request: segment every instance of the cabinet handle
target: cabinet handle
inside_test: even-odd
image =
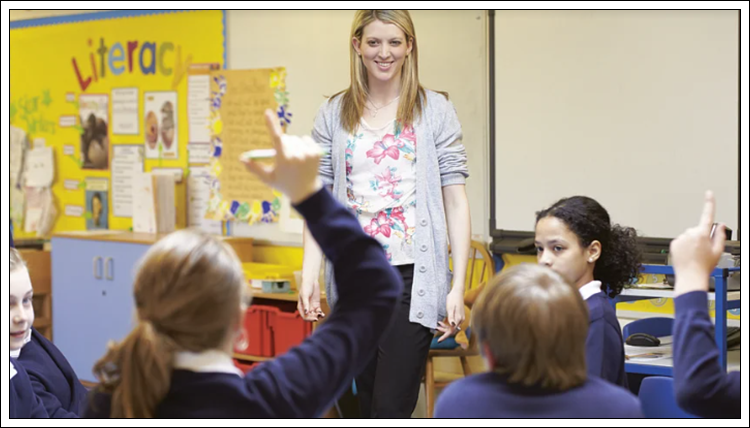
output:
[[[95,256],[93,260],[93,275],[95,279],[102,279],[101,270],[101,266],[100,264],[102,260],[102,256]]]
[[[112,257],[108,257],[104,259],[105,277],[108,280],[113,280],[113,276],[112,271],[114,270],[113,259]]]

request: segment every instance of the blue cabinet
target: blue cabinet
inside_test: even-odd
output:
[[[66,357],[81,380],[96,382],[92,372],[94,363],[105,354],[108,342],[122,340],[133,327],[135,314],[132,289],[134,272],[138,261],[150,247],[144,244],[102,241],[61,237],[53,237],[52,242],[52,263],[53,323],[55,330],[54,342]]]

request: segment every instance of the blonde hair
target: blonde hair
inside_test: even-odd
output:
[[[175,351],[198,352],[211,349],[220,349],[229,337],[230,329],[239,322],[240,310],[245,290],[245,279],[239,260],[231,247],[206,234],[185,230],[170,234],[151,247],[144,257],[135,276],[134,293],[138,324],[122,342],[110,345],[107,354],[96,363],[94,372],[100,382],[99,391],[112,394],[111,418],[153,418],[157,407],[169,390]]]
[[[397,115],[397,120],[405,127],[413,124],[416,118],[420,116],[424,108],[425,90],[419,83],[418,62],[418,45],[413,22],[408,10],[358,10],[353,20],[349,42],[350,46],[350,87],[334,95],[331,100],[337,96],[342,94],[341,109],[341,126],[350,133],[355,132],[364,111],[369,89],[367,70],[351,42],[352,38],[356,38],[362,43],[363,32],[365,27],[376,20],[396,26],[405,33],[406,43],[411,42],[412,52],[405,58],[401,74],[401,85]]]
[[[16,248],[10,247],[10,253],[9,272],[13,272],[19,269],[27,267],[26,263],[20,253]]]
[[[548,268],[533,264],[523,264],[512,268],[497,277],[488,285],[472,310],[472,324],[480,342],[487,345],[496,365],[490,369],[509,378],[507,382],[526,386],[540,386],[545,389],[564,391],[582,384],[586,379],[585,345],[588,329],[588,310],[578,290],[565,281],[560,275]]]

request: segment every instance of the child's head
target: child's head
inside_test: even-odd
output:
[[[134,293],[138,324],[123,342],[111,346],[107,354],[93,368],[105,391],[112,393],[112,417],[152,417],[158,404],[167,392],[170,384],[174,353],[178,351],[199,352],[209,350],[231,351],[235,333],[241,324],[244,311],[245,279],[241,265],[232,248],[212,236],[185,230],[170,234],[151,247],[144,257],[135,276]]]
[[[587,308],[578,290],[571,286],[562,276],[547,268],[531,264],[522,264],[509,269],[495,278],[488,284],[472,310],[472,327],[475,331],[490,369],[506,377],[509,383],[554,390],[566,390],[581,384],[586,380],[585,346],[589,322]]]
[[[594,280],[601,281],[605,292],[611,297],[618,295],[624,286],[640,273],[640,252],[637,245],[635,229],[611,224],[609,214],[597,201],[587,197],[577,196],[562,199],[550,207],[537,213],[535,240],[538,262],[551,268],[565,277],[572,285],[579,288]]]
[[[10,321],[10,351],[17,351],[21,349],[28,340],[35,317],[32,303],[33,291],[29,273],[25,263],[19,252],[14,248],[10,248],[9,281]]]

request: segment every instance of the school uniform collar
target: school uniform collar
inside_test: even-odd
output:
[[[601,288],[602,284],[600,281],[595,280],[580,288],[579,291],[584,301],[597,294],[601,292]]]
[[[216,350],[208,350],[197,353],[184,351],[176,353],[174,359],[174,368],[199,373],[221,373],[234,374],[243,377],[244,375],[233,363],[232,358],[226,353]]]
[[[29,329],[26,334],[24,338],[24,342],[21,348],[20,348],[16,350],[11,350],[10,353],[10,357],[17,359],[20,357],[20,354],[24,346],[30,342],[32,333],[31,334],[31,329]]]

